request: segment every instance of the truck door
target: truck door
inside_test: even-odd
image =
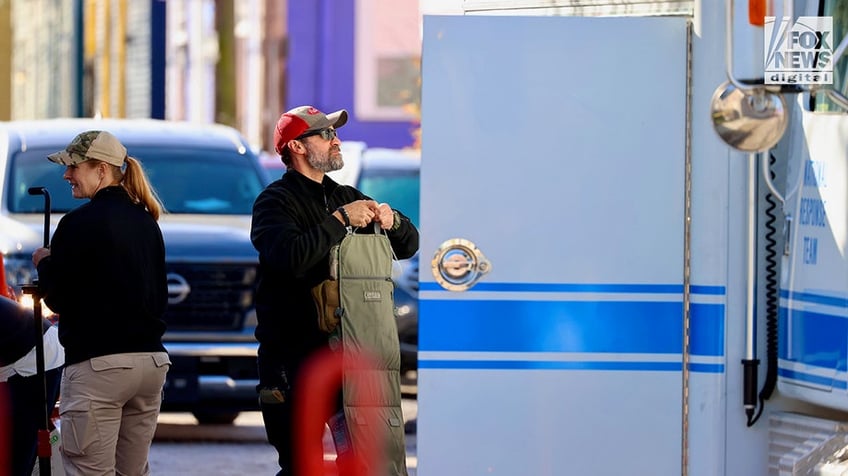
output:
[[[787,208],[792,218],[789,241],[790,253],[786,255],[782,274],[779,367],[779,388],[781,392],[801,400],[843,410],[848,410],[848,313],[848,208],[848,193],[845,161],[848,148],[848,115],[812,112],[802,108],[799,113],[802,126],[791,131],[790,140],[792,157],[801,157],[803,168],[791,182],[795,182],[797,193],[789,197]]]
[[[420,475],[680,474],[682,432],[684,243],[687,136],[687,21],[681,17],[604,18],[473,16],[425,16],[423,37],[421,242],[419,365],[418,471]]]

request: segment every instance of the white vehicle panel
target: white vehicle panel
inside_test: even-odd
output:
[[[681,474],[682,320],[687,41],[685,17],[623,18],[426,16],[424,32],[423,83],[422,215],[418,454],[420,475],[513,474],[550,474],[566,460],[569,474]],[[444,241],[456,238],[472,241],[490,261],[492,270],[466,292],[444,291],[426,265]],[[707,375],[723,369],[719,356],[705,354],[692,359]],[[610,465],[610,454],[627,466]]]

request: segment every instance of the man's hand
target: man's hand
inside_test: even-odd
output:
[[[383,230],[387,230],[391,229],[394,223],[394,215],[393,211],[390,206],[386,203],[381,203],[376,208],[374,221],[380,224],[380,226]]]
[[[33,252],[32,257],[32,262],[36,267],[40,261],[45,257],[50,256],[50,252],[49,248],[38,248]]]
[[[376,201],[370,200],[359,200],[343,205],[343,207],[349,219],[350,225],[356,227],[364,227],[373,221],[379,212],[379,207]],[[344,223],[343,218],[337,211],[336,213],[338,218]]]

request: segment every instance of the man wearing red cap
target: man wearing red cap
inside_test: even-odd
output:
[[[259,343],[260,404],[269,442],[278,450],[280,469],[278,476],[293,475],[292,387],[298,385],[298,374],[304,361],[315,352],[328,347],[329,334],[319,328],[317,311],[310,289],[329,278],[329,250],[341,241],[350,228],[359,228],[356,233],[373,233],[372,223],[376,223],[387,233],[394,253],[399,260],[411,257],[418,250],[419,232],[405,215],[388,204],[379,204],[353,187],[338,184],[326,174],[344,166],[338,131],[348,120],[347,110],[326,114],[311,106],[299,106],[281,115],[275,129],[275,147],[287,169],[282,178],[270,184],[256,199],[253,209],[251,239],[259,253],[260,276],[256,298],[257,319],[256,337]]]

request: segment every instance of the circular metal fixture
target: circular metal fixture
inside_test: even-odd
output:
[[[468,240],[456,238],[445,241],[437,250],[431,263],[432,274],[438,283],[444,288],[450,291],[465,291],[475,284],[480,278],[491,270],[491,265],[475,244]]]
[[[728,81],[718,87],[713,96],[711,103],[711,117],[714,128],[723,141],[735,149],[746,152],[759,152],[772,148],[780,139],[784,133],[788,124],[785,99],[781,95],[770,92],[761,87],[745,92]]]

